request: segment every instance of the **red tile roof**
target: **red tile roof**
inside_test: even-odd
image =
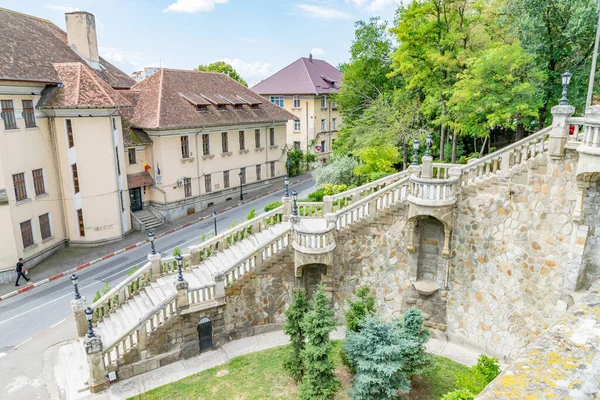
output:
[[[339,70],[323,60],[307,58],[300,58],[273,75],[251,88],[254,92],[264,95],[315,94],[327,94],[338,91],[342,80],[342,74]]]
[[[0,7],[0,80],[29,81],[48,83],[57,83],[61,82],[58,72],[53,68],[54,63],[86,62],[68,46],[67,34],[50,21],[6,9]],[[133,79],[104,59],[100,57],[101,70],[93,70],[101,79],[113,88],[128,88],[136,83]]]
[[[139,172],[141,173],[129,174],[127,176],[128,188],[130,189],[139,187],[148,186],[154,185],[154,181],[148,172]]]
[[[186,70],[163,69],[135,85],[132,89],[139,92],[134,114],[131,118],[131,126],[152,130],[216,126],[276,121],[285,121],[295,118],[294,115],[265,100],[249,89],[224,74]],[[217,105],[224,105],[225,110],[218,110]],[[257,104],[258,108],[252,108],[250,104]],[[242,108],[236,108],[234,104],[239,104]]]

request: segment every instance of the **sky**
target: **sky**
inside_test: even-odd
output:
[[[95,14],[100,54],[128,74],[148,66],[188,69],[220,60],[230,63],[251,86],[266,78],[301,57],[307,57],[311,51],[315,58],[323,59],[336,66],[348,59],[349,49],[354,37],[354,22],[377,16],[391,22],[400,0],[107,0],[2,0],[0,6],[50,20],[64,30],[65,26],[64,13],[76,10],[88,11]]]

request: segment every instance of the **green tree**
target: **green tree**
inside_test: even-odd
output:
[[[475,395],[479,394],[488,384],[501,373],[497,358],[492,358],[482,354],[478,358],[477,364],[472,367],[467,373],[462,374],[457,377],[456,386],[462,389],[467,390]]]
[[[243,85],[247,87],[247,83],[231,65],[223,61],[217,61],[207,65],[199,65],[197,68],[198,71],[217,72],[222,73],[237,81]]]
[[[290,162],[289,171],[289,176],[294,177],[300,175],[302,172],[302,163],[305,159],[304,153],[301,149],[292,150],[287,152],[287,156]]]
[[[435,366],[432,357],[426,351],[425,345],[429,338],[430,332],[423,328],[423,317],[421,312],[417,307],[412,307],[404,312],[400,327],[400,337],[412,342],[414,346],[408,347],[404,353],[405,358],[403,370],[410,378],[422,375],[428,372]]]
[[[328,164],[319,166],[314,170],[312,174],[317,186],[321,186],[325,184],[333,184],[331,185],[343,184],[350,186],[358,183],[358,177],[353,173],[358,165],[358,162],[351,157],[347,156],[334,156]]]
[[[441,400],[474,400],[475,396],[475,395],[468,390],[466,389],[458,389],[451,392],[446,393],[442,398]]]
[[[299,386],[299,397],[303,400],[326,400],[334,397],[340,386],[339,382],[334,375],[333,366],[330,356],[332,344],[328,334],[335,329],[334,310],[329,307],[330,302],[324,291],[324,287],[321,283],[314,294],[310,310],[302,321],[301,327],[307,338],[306,346],[302,353],[304,362],[305,374],[303,379]]]
[[[350,302],[348,310],[345,313],[346,327],[348,332],[359,332],[362,325],[367,317],[375,313],[375,298],[370,293],[370,288],[366,286],[356,291],[356,300]]]
[[[302,353],[305,347],[306,336],[303,330],[302,325],[305,316],[309,309],[309,305],[306,299],[305,291],[301,289],[295,289],[294,299],[289,309],[285,311],[286,321],[284,328],[284,333],[289,336],[292,350],[288,357],[284,362],[284,367],[291,377],[298,382],[301,381],[304,374],[304,366],[302,358]]]
[[[353,399],[368,400],[388,399],[397,397],[397,392],[406,393],[410,391],[411,378],[405,371],[405,352],[413,353],[412,348],[419,346],[414,342],[402,337],[397,321],[389,323],[379,322],[372,316],[368,316],[365,321],[360,332],[350,332],[344,344],[344,348],[350,361],[356,366],[356,372],[352,389],[350,393]]]

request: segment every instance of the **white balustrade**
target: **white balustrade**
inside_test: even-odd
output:
[[[199,288],[188,289],[188,300],[190,305],[196,304],[212,300],[215,298],[215,284],[209,284],[211,285],[206,285]]]
[[[458,178],[440,179],[434,179],[410,177],[411,185],[411,194],[416,200],[427,201],[442,202],[449,201],[454,202],[455,200],[454,187],[458,181]]]

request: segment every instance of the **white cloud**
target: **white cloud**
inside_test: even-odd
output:
[[[313,56],[318,57],[325,55],[326,53],[323,49],[319,48],[313,48],[311,51],[311,53]]]
[[[233,59],[228,59],[226,58],[221,60],[231,65],[247,82],[250,87],[273,74],[273,69],[271,64],[258,62],[248,63],[240,59],[235,58]]]
[[[380,12],[390,8],[390,7],[399,5],[401,2],[401,0],[347,0],[347,2],[353,5],[358,8],[365,9],[369,12]]]
[[[143,60],[143,54],[139,52],[130,52],[124,51],[118,48],[100,48],[99,51],[100,55],[105,58],[112,63],[122,67],[127,67],[127,66],[136,68],[140,66],[143,67],[141,63]]]
[[[311,4],[302,4],[296,5],[306,16],[329,20],[338,19],[352,19],[352,17],[349,13],[325,6],[321,5]]]
[[[64,13],[76,11],[79,11],[79,8],[68,5],[65,6],[61,5],[46,4],[44,7],[52,10],[59,11]]]
[[[177,0],[176,2],[169,5],[163,12],[180,12],[187,13],[206,12],[210,12],[214,10],[216,4],[225,4],[229,0]]]

